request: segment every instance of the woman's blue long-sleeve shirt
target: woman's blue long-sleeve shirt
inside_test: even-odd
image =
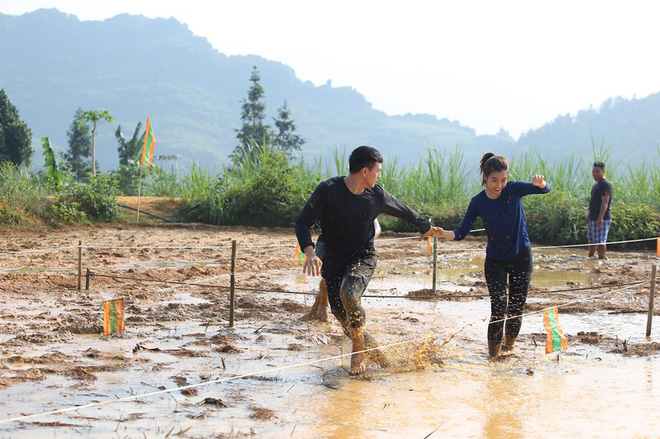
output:
[[[484,190],[471,199],[466,213],[459,227],[454,231],[456,240],[461,240],[466,237],[477,217],[481,217],[488,236],[488,242],[486,252],[487,256],[497,260],[507,260],[518,254],[522,249],[530,245],[522,201],[522,197],[532,194],[542,194],[550,191],[550,186],[546,181],[546,187],[542,189],[530,183],[511,181],[505,187],[497,199],[489,199]]]

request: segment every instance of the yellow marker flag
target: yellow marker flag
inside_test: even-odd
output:
[[[124,305],[124,299],[113,299],[111,300],[107,300],[103,302],[104,318],[104,335],[106,335],[117,332],[122,332],[125,330]]]
[[[546,347],[546,355],[555,351],[563,351],[567,350],[567,341],[558,322],[558,311],[556,307],[545,309],[543,313],[543,318],[544,326],[547,332]]]
[[[297,245],[295,254],[295,258],[294,260],[297,266],[298,265],[303,265],[306,260],[306,256],[302,250],[301,251],[300,245]]]
[[[151,166],[152,159],[156,141],[152,125],[151,126],[150,116],[148,116],[144,142],[142,153],[141,162],[142,167],[147,163],[147,167]]]

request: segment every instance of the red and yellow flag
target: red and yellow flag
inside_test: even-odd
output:
[[[148,116],[147,124],[145,134],[144,144],[142,152],[141,163],[143,167],[147,161],[147,167],[150,167],[152,161],[153,153],[156,141],[150,119],[150,116]]]
[[[298,265],[302,265],[306,262],[306,257],[305,253],[301,250],[300,245],[297,245],[295,254],[295,258],[294,260],[297,266]]]
[[[104,335],[106,335],[117,332],[122,332],[125,330],[124,305],[124,299],[113,299],[111,300],[107,300],[103,302],[104,318]]]
[[[544,310],[543,317],[544,326],[547,332],[546,347],[546,355],[555,351],[562,351],[567,350],[567,341],[558,322],[558,311],[556,307],[552,307]]]

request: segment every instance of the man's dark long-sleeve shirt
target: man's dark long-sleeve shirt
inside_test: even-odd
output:
[[[366,189],[359,195],[353,194],[346,185],[343,177],[334,177],[319,184],[307,202],[296,223],[295,231],[301,249],[314,244],[311,237],[310,227],[315,223],[320,223],[327,255],[343,259],[362,249],[374,251],[374,221],[380,213],[404,219],[417,227],[423,233],[429,230],[431,226],[429,222],[378,185]]]

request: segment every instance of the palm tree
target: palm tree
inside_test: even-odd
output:
[[[83,113],[82,117],[85,122],[82,123],[92,123],[92,175],[95,176],[96,175],[95,144],[95,138],[97,134],[96,128],[99,123],[104,121],[110,123],[114,123],[114,119],[110,113],[106,110],[100,111],[90,110]]]

